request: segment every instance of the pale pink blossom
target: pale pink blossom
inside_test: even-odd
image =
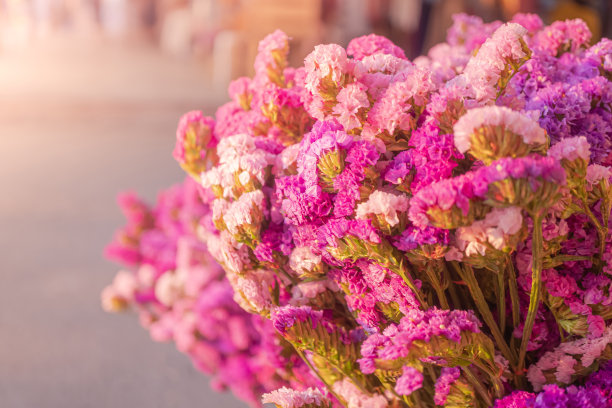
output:
[[[574,366],[577,362],[573,357],[566,355],[560,358],[557,366],[557,370],[555,374],[555,378],[560,382],[565,384],[569,384],[572,380],[572,375],[575,373]]]
[[[209,251],[215,260],[221,264],[230,273],[241,273],[245,267],[250,265],[248,250],[246,246],[237,242],[236,241],[231,234],[226,231],[222,231],[219,235],[207,234],[205,238],[207,245]]]
[[[450,262],[451,261],[462,261],[464,256],[462,251],[457,248],[453,246],[450,246],[445,254],[445,260]]]
[[[363,109],[370,107],[365,85],[358,83],[352,83],[341,89],[337,96],[337,102],[332,111],[340,124],[342,124],[345,130],[349,131],[355,128],[361,127],[361,120],[359,115]]]
[[[317,405],[324,404],[325,398],[319,390],[313,388],[309,388],[302,391],[298,391],[287,387],[283,387],[274,391],[267,393],[262,396],[262,403],[266,404],[271,403],[283,408],[300,408],[308,404]]]
[[[142,286],[147,287],[151,287],[154,285],[156,272],[154,267],[150,265],[146,264],[142,264],[138,269],[136,273],[137,279]]]
[[[305,246],[303,247],[298,247],[294,248],[290,255],[289,260],[289,265],[292,270],[299,274],[306,274],[310,272],[315,268],[320,265],[321,261],[321,256],[315,254],[311,251],[310,247]]]
[[[277,275],[271,271],[259,269],[251,271],[245,274],[245,270],[241,271],[242,275],[228,275],[228,279],[234,290],[234,300],[244,309],[252,313],[260,314],[270,309],[272,305],[271,291],[276,283],[275,276]]]
[[[220,220],[222,220],[224,215],[228,210],[230,206],[230,202],[229,201],[222,198],[220,199],[215,199],[212,203],[212,217],[213,221],[217,222]]]
[[[553,145],[548,151],[547,155],[558,160],[567,159],[565,160],[573,161],[578,159],[582,159],[588,161],[590,157],[590,146],[586,137],[582,136],[576,136],[578,137],[566,138]]]
[[[273,170],[275,175],[282,175],[284,170],[288,169],[295,164],[298,156],[300,145],[298,144],[294,144],[287,147],[276,157],[275,165]]]
[[[255,71],[259,74],[267,74],[268,70],[273,69],[284,69],[283,63],[281,66],[277,66],[279,58],[275,58],[275,53],[279,53],[281,57],[286,57],[289,51],[289,38],[282,30],[277,30],[266,36],[258,45],[258,53],[255,59],[254,65]]]
[[[592,186],[598,183],[602,180],[610,180],[612,177],[612,168],[604,166],[597,164],[592,164],[587,167],[586,181],[587,180],[588,185]]]
[[[339,290],[339,288],[335,282],[325,278],[324,280],[304,281],[293,287],[292,292],[292,299],[291,304],[298,305],[308,304],[309,301],[322,293],[329,291],[335,292]]]
[[[371,396],[371,397],[365,394],[347,378],[345,376],[342,380],[334,383],[332,387],[334,391],[345,400],[347,404],[346,408],[387,408],[389,402],[380,394]]]
[[[124,309],[126,304],[133,300],[134,294],[138,286],[138,283],[134,274],[128,271],[119,271],[111,284],[104,289],[101,295],[102,305],[103,309],[108,312],[116,312]]]
[[[374,73],[375,72],[381,73],[389,75],[393,75],[403,71],[411,71],[414,67],[413,63],[405,59],[388,54],[377,53],[363,58],[357,66],[356,68],[362,72]]]
[[[523,140],[526,144],[544,144],[546,141],[546,134],[545,130],[541,128],[537,122],[524,114],[505,107],[491,106],[476,108],[470,110],[457,121],[454,126],[454,137],[455,145],[460,152],[464,153],[470,149],[471,145],[471,136],[476,129],[486,126],[502,127],[518,135],[522,136]]]
[[[255,146],[254,138],[245,134],[238,134],[233,136],[222,138],[217,147],[217,153],[219,157],[219,164],[201,175],[201,182],[204,187],[221,186],[223,190],[223,197],[231,197],[235,186],[235,179],[237,175],[243,186],[251,183],[251,181],[259,183],[261,185],[265,184],[266,174],[266,169],[274,164],[276,160],[276,156]]]
[[[608,345],[612,343],[612,327],[608,327],[601,336],[594,338],[582,338],[577,340],[564,342],[551,351],[544,353],[537,362],[531,365],[528,370],[527,377],[536,391],[540,391],[546,383],[544,372],[548,371],[554,374],[556,379],[561,382],[567,383],[571,382],[571,376],[574,372],[574,366],[578,359],[583,367],[590,367],[602,354]]]
[[[376,190],[369,196],[367,201],[358,205],[356,211],[356,217],[359,219],[368,219],[369,215],[380,215],[384,216],[385,220],[390,226],[396,226],[399,222],[399,218],[398,213],[404,213],[408,210],[409,204],[409,200],[407,196],[399,194],[394,194]]]
[[[263,214],[266,208],[265,197],[261,190],[256,190],[241,195],[238,200],[235,201],[228,206],[223,217],[224,222],[229,232],[235,235],[240,233],[240,227],[247,225],[254,225],[260,223],[263,217]]]
[[[502,72],[506,67],[507,61],[512,61],[516,62],[526,57],[526,54],[522,47],[521,38],[528,32],[525,28],[515,23],[507,23],[498,28],[490,38],[481,46],[476,55],[469,60],[462,75],[464,80],[460,82],[465,84],[473,90],[475,98],[479,100],[490,100],[494,98],[496,94],[496,85]]]
[[[172,271],[168,271],[162,275],[157,281],[155,287],[155,296],[160,302],[166,306],[172,306],[176,300],[182,297],[184,293],[184,282],[177,274]]]
[[[455,235],[457,245],[460,250],[464,251],[467,256],[478,255],[485,255],[487,250],[487,244],[498,250],[502,250],[506,245],[508,237],[514,235],[519,232],[522,226],[523,220],[520,207],[508,207],[506,208],[496,208],[490,211],[483,220],[475,221],[471,226],[457,228]]]
[[[305,87],[314,94],[318,93],[319,84],[322,79],[328,77],[335,83],[339,83],[349,71],[352,66],[348,59],[345,49],[339,45],[335,44],[327,44],[325,45],[317,45],[311,53],[306,57],[304,61],[306,72],[306,80]]]
[[[466,65],[470,58],[470,54],[466,51],[464,47],[458,46],[452,46],[447,43],[441,43],[432,47],[428,52],[427,61],[423,60],[418,63],[415,59],[415,64],[424,68],[428,68],[432,73],[432,79],[437,87],[441,87],[447,81],[462,73]]]

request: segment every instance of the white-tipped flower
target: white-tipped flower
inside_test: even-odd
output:
[[[454,126],[454,137],[455,145],[462,154],[468,151],[476,158],[490,161],[504,157],[518,157],[527,155],[535,148],[546,144],[547,140],[546,133],[535,120],[524,114],[505,107],[487,106],[470,110],[457,121]]]

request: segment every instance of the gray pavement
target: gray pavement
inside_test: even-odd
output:
[[[163,57],[153,49],[95,43],[49,44],[32,48],[17,55],[0,55],[0,408],[141,407],[244,407],[229,394],[217,394],[209,389],[207,378],[192,368],[191,363],[171,345],[152,342],[133,314],[110,315],[103,312],[99,304],[99,292],[112,278],[118,266],[103,259],[101,250],[124,221],[115,203],[115,194],[122,190],[133,189],[152,201],[158,190],[182,179],[182,173],[171,158],[175,125],[180,114],[188,109],[203,108],[209,112],[223,99],[208,92],[204,65]]]

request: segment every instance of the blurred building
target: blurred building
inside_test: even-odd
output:
[[[509,18],[516,12],[537,12],[547,21],[580,17],[590,25],[596,39],[603,35],[611,36],[610,0],[0,0],[0,50],[23,47],[33,41],[39,41],[56,36],[74,36],[80,38],[97,36],[114,39],[154,42],[165,52],[180,56],[191,55],[211,60],[214,79],[222,87],[233,77],[250,73],[259,40],[274,29],[282,29],[293,39],[291,61],[298,65],[316,43],[335,42],[345,45],[351,38],[371,32],[387,36],[404,49],[408,56],[415,57],[444,39],[454,13],[463,12],[479,15],[486,21]]]

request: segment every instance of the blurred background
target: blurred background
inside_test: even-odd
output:
[[[242,407],[231,395],[212,393],[207,382],[173,346],[153,343],[133,315],[106,315],[100,307],[99,293],[111,280],[118,266],[102,259],[102,249],[124,220],[114,202],[117,192],[132,189],[152,201],[157,191],[183,179],[183,174],[171,157],[177,119],[186,110],[201,109],[210,114],[227,99],[225,90],[231,78],[250,74],[259,39],[278,27],[292,37],[292,63],[298,66],[316,43],[335,42],[345,46],[351,38],[373,32],[390,37],[413,58],[444,39],[453,13],[464,12],[479,15],[486,21],[509,18],[518,11],[539,13],[545,21],[581,17],[588,23],[595,39],[612,34],[611,1],[499,0],[11,0],[0,0],[0,183],[3,188],[0,201],[0,407]]]

